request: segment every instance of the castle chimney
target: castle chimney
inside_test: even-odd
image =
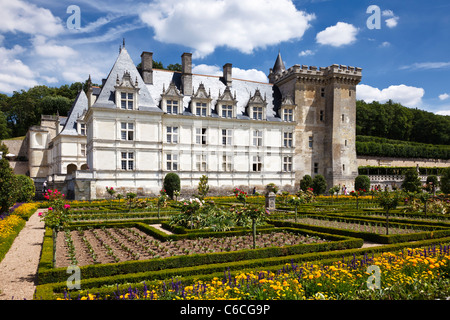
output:
[[[228,63],[223,66],[223,80],[225,85],[227,86],[231,86],[232,84],[232,64],[230,63]]]
[[[141,75],[143,79],[145,84],[153,84],[153,53],[151,52],[147,52],[143,51],[141,55]]]
[[[183,92],[184,95],[192,95],[193,91],[192,78],[192,54],[190,53],[183,53],[182,58],[182,73],[181,77]]]

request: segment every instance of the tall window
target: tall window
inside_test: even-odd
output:
[[[316,175],[319,171],[319,164],[318,163],[314,163],[314,172]]]
[[[251,117],[255,120],[262,120],[263,116],[263,107],[259,107],[255,106],[252,109],[253,117]]]
[[[197,102],[196,105],[196,115],[199,116],[206,116],[207,114],[207,103],[201,102]]]
[[[130,141],[134,140],[134,124],[132,123],[121,122],[121,140],[126,140]]]
[[[232,171],[232,165],[231,156],[227,155],[223,155],[222,158],[222,171]]]
[[[86,135],[86,124],[82,123],[80,125],[80,134],[82,135]]]
[[[122,92],[121,95],[121,109],[125,109],[132,110],[133,108],[133,103],[134,97],[133,93],[128,93]]]
[[[253,156],[252,159],[252,171],[255,172],[260,172],[262,168],[261,156]]]
[[[284,156],[283,159],[283,171],[286,172],[292,172],[292,157],[288,156]]]
[[[286,121],[293,121],[293,109],[289,108],[285,108],[287,109],[283,109],[283,120]]]
[[[309,136],[309,148],[313,148],[313,136]]]
[[[206,143],[206,128],[196,128],[196,144],[201,144],[205,145]]]
[[[319,119],[322,123],[324,120],[324,111],[322,110],[320,110],[320,114]]]
[[[253,146],[262,146],[262,131],[256,130],[254,130],[253,133]]]
[[[167,154],[166,157],[166,166],[168,171],[174,171],[178,170],[178,155],[176,154]]]
[[[204,154],[197,154],[196,157],[196,170],[199,171],[206,171],[206,155]]]
[[[288,148],[292,148],[293,144],[293,133],[291,132],[284,132],[284,136],[283,140],[284,144],[284,147]]]
[[[167,143],[178,143],[178,127],[168,127],[166,128],[167,132]]]
[[[178,114],[178,101],[176,100],[167,100],[166,104],[167,108],[167,113],[170,114]]]
[[[122,170],[134,170],[134,153],[132,152],[121,152],[121,166]]]
[[[85,157],[86,155],[86,144],[81,144],[80,148],[81,156]]]
[[[232,114],[233,106],[231,105],[222,105],[222,117],[225,118],[232,118]]]
[[[230,129],[222,129],[222,144],[225,145],[231,145],[232,143],[232,130]]]

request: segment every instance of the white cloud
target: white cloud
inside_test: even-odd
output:
[[[6,1],[1,1],[0,8],[0,32],[22,32],[28,34],[41,34],[49,36],[54,36],[64,31],[64,28],[61,19],[52,15],[50,10],[38,7],[33,4],[18,0],[10,0]]]
[[[300,52],[299,55],[300,57],[311,56],[315,54],[315,52],[311,50],[304,50]]]
[[[450,110],[442,110],[437,112],[434,114],[446,116],[450,116]]]
[[[36,54],[43,57],[53,59],[62,59],[73,58],[78,54],[75,50],[70,47],[66,46],[57,45],[52,41],[48,41],[44,36],[38,35],[33,40],[34,49]]]
[[[417,107],[421,105],[423,96],[425,92],[423,88],[419,88],[410,86],[403,85],[394,85],[387,88],[381,90],[377,88],[372,87],[368,85],[361,84],[357,86],[357,100],[363,100],[366,102],[378,101],[383,103],[389,100],[399,103],[407,107]]]
[[[22,47],[16,44],[11,50],[0,46],[0,92],[7,93],[11,93],[22,88],[28,88],[38,84],[35,78],[37,74],[20,60],[16,57],[21,54],[26,50]]]
[[[316,40],[319,44],[326,45],[330,45],[335,47],[339,47],[345,45],[353,44],[356,40],[356,36],[358,32],[357,28],[350,24],[342,22],[338,22],[335,26],[331,26],[320,32],[316,36]]]
[[[385,20],[386,24],[387,27],[392,28],[396,27],[398,23],[399,17],[397,16],[395,16],[394,12],[391,10],[384,10],[381,14],[385,17],[389,17],[389,18]]]
[[[450,62],[425,62],[421,63],[414,63],[410,65],[404,66],[403,66],[399,69],[409,69],[420,70],[437,69],[441,69],[450,67]]]
[[[450,95],[446,93],[439,95],[439,98],[441,101],[446,100],[450,97]]]
[[[385,48],[387,47],[390,47],[391,45],[391,43],[386,41],[384,42],[379,46]]]
[[[155,39],[161,42],[183,45],[194,49],[194,58],[202,58],[212,53],[218,47],[222,46],[238,50],[244,53],[250,54],[256,49],[296,39],[301,39],[315,16],[296,9],[291,0],[230,0],[226,1],[212,0],[157,0],[147,5],[142,7],[140,11],[140,19],[155,31]]]
[[[267,83],[268,79],[265,73],[261,71],[254,69],[241,69],[233,66],[232,71],[232,78],[237,79],[254,81]],[[218,66],[214,65],[199,64],[193,66],[192,72],[196,74],[208,75],[217,76],[223,76],[223,69]]]
[[[390,28],[393,28],[397,26],[399,18],[397,17],[392,17],[394,18],[390,18],[385,21],[386,22],[386,26]]]

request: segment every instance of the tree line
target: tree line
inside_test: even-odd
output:
[[[385,103],[381,103],[377,102],[367,103],[363,101],[357,101],[356,106],[356,134],[364,136],[372,136],[398,140],[438,145],[450,145],[450,116],[443,116],[415,108],[408,108],[390,100]]]

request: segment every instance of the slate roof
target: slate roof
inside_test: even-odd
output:
[[[145,85],[143,80],[131,58],[125,48],[122,48],[119,55],[106,80],[96,101],[92,106],[93,108],[97,107],[110,108],[116,108],[115,95],[116,78],[122,79],[125,72],[129,72],[133,83],[136,79],[139,88],[140,88],[138,95],[138,110],[145,110],[162,111],[156,107],[156,104],[150,93]]]
[[[82,115],[84,111],[88,109],[88,100],[85,93],[82,89],[76,98],[67,118],[65,119],[64,123],[60,119],[60,124],[64,124],[64,127],[60,134],[65,135],[78,135],[77,128],[77,119]]]
[[[237,79],[233,79],[230,88],[232,95],[236,93],[237,107],[237,119],[249,119],[245,112],[246,107],[248,102],[259,88],[262,98],[266,97],[267,103],[267,120],[276,121],[281,120],[276,116],[277,104],[277,100],[274,96],[273,84]],[[157,106],[160,107],[161,95],[163,92],[163,88],[167,89],[172,81],[179,90],[182,90],[181,79],[181,72],[153,69],[153,85],[147,84],[147,87],[155,101]],[[219,76],[214,76],[194,74],[192,76],[193,92],[196,93],[200,85],[203,84],[207,92],[211,94],[211,104],[212,116],[215,116],[215,108],[217,100],[227,87]],[[183,101],[184,115],[191,115],[190,110],[190,106],[191,96],[184,96]]]
[[[115,88],[117,76],[121,80],[125,72],[129,72],[133,83],[137,78],[137,83],[139,88],[138,109],[162,112],[160,105],[161,99],[161,95],[170,85],[172,81],[182,93],[181,72],[153,69],[153,84],[144,84],[143,79],[125,48],[122,48],[118,57],[106,80],[96,101],[92,107],[116,108],[115,99]],[[269,83],[258,82],[233,78],[230,88],[233,95],[236,94],[237,106],[237,119],[250,119],[246,114],[246,106],[251,97],[259,90],[263,98],[265,97],[267,101],[267,120],[272,121],[281,121],[275,112],[279,108],[280,100],[278,89]],[[211,113],[213,117],[216,116],[215,112],[217,99],[224,91],[226,87],[220,76],[216,76],[193,74],[192,78],[193,92],[195,93],[202,83],[205,87],[207,92],[211,93]],[[191,96],[183,96],[183,115],[191,115],[190,106]]]

